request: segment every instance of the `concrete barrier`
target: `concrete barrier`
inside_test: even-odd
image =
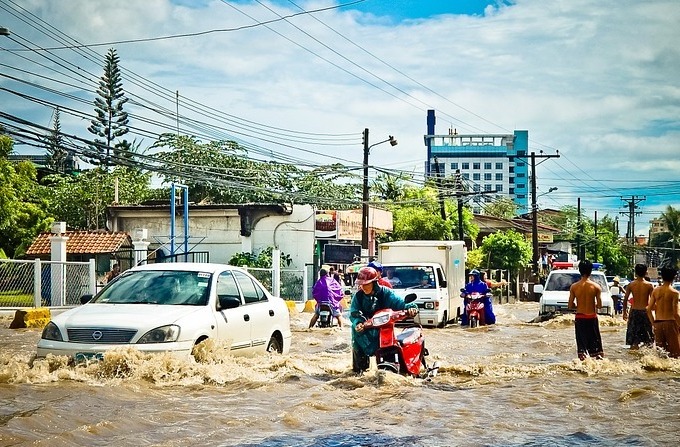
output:
[[[43,308],[20,309],[16,311],[14,319],[10,324],[9,329],[27,328],[44,328],[51,319],[51,313],[49,308]]]
[[[285,300],[285,302],[287,306],[290,313],[297,313],[298,311],[296,304],[296,302],[291,300]]]

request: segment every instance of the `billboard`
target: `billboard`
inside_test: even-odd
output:
[[[360,259],[361,251],[361,245],[351,244],[333,244],[329,243],[324,246],[323,259],[323,264],[352,264],[355,260]]]

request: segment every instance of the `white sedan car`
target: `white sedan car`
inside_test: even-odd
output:
[[[258,352],[271,352],[288,353],[291,342],[290,318],[288,308],[282,299],[271,295],[259,282],[243,269],[227,265],[202,263],[160,263],[135,267],[122,273],[93,298],[83,297],[85,304],[54,316],[45,328],[37,347],[37,358],[50,354],[73,357],[77,360],[97,357],[114,348],[133,347],[144,353],[171,352],[179,356],[190,356],[195,345],[207,339],[229,342],[233,355],[246,355]]]

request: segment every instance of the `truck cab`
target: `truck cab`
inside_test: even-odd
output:
[[[415,301],[419,309],[419,314],[413,320],[423,326],[443,327],[449,322],[459,318],[463,310],[463,302],[459,291],[465,282],[465,264],[466,250],[462,241],[398,241],[379,245],[379,259],[383,266],[383,276],[390,282],[395,293],[402,297],[414,292],[417,297]]]

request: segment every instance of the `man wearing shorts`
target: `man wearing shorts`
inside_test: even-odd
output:
[[[600,286],[589,278],[592,273],[593,263],[587,260],[582,260],[578,266],[581,277],[579,281],[571,285],[568,306],[571,309],[576,308],[575,323],[575,332],[578,356],[580,360],[584,360],[588,356],[596,359],[600,359],[604,358],[597,314],[597,309],[602,307]]]
[[[678,313],[678,306],[679,292],[672,287],[672,284],[677,272],[674,268],[661,268],[661,275],[664,284],[654,289],[647,307],[647,312],[649,320],[653,322],[654,337],[657,348],[665,350],[671,357],[676,358],[680,357],[680,342],[679,338],[680,316]]]
[[[650,282],[645,280],[647,269],[646,265],[642,264],[636,264],[635,269],[636,279],[627,286],[623,304],[623,319],[627,320],[626,343],[633,350],[638,349],[640,344],[648,345],[652,345],[654,340],[652,325],[647,314],[647,306],[654,287]],[[628,312],[628,300],[632,294],[632,301],[630,315]]]

